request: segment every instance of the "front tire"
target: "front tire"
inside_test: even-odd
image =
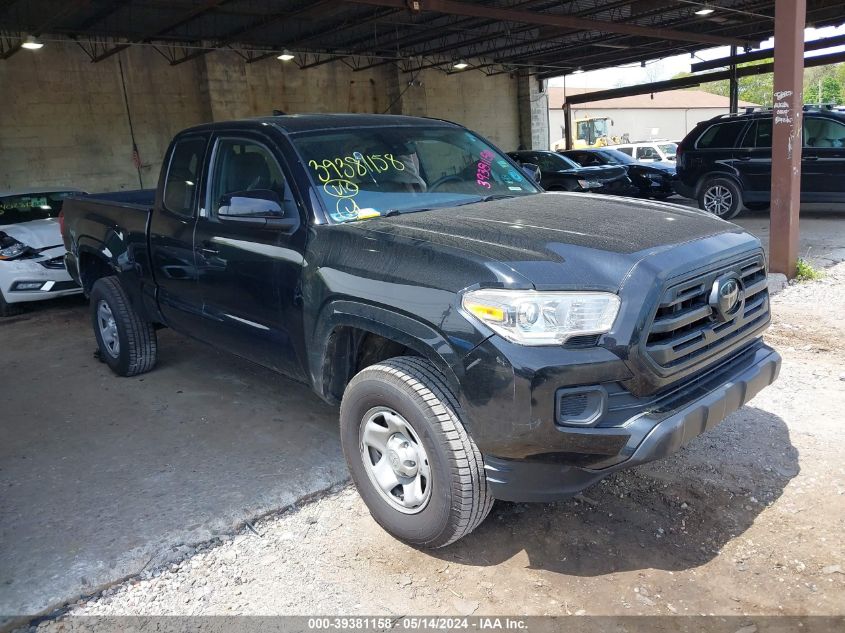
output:
[[[722,219],[729,220],[737,216],[743,207],[741,190],[734,181],[728,178],[711,178],[701,188],[698,196],[699,208],[713,214]]]
[[[488,514],[493,503],[486,481],[481,453],[464,428],[460,406],[439,371],[427,360],[414,357],[397,357],[365,368],[351,380],[344,394],[340,411],[341,442],[353,481],[372,516],[389,534],[413,546],[439,548],[450,544],[474,530]]]
[[[23,308],[19,304],[13,303],[7,303],[0,291],[0,317],[9,317],[18,315],[23,312]]]
[[[157,341],[155,329],[152,324],[142,319],[133,308],[123,288],[115,277],[104,277],[95,282],[90,294],[90,306],[92,323],[101,358],[118,375],[127,377],[137,375],[151,370],[155,364],[157,353]]]

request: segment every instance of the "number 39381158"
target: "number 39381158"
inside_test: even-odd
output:
[[[478,185],[487,189],[491,188],[490,180],[491,174],[491,165],[495,155],[489,151],[485,150],[480,153],[480,157],[477,166],[476,176]]]

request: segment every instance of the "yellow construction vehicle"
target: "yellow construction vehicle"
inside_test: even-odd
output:
[[[570,133],[572,149],[579,149],[593,147],[601,147],[618,144],[621,142],[618,137],[609,135],[609,123],[613,123],[609,117],[585,117],[574,120],[574,136]],[[554,144],[556,149],[565,149],[565,139],[562,139]]]

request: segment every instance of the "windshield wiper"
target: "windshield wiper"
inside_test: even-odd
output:
[[[515,195],[509,194],[492,194],[487,196],[482,197],[478,202],[486,202],[495,200],[508,199],[516,197]]]

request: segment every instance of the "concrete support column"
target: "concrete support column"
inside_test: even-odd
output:
[[[806,0],[776,0],[775,7],[774,86],[770,246],[770,268],[772,272],[783,273],[790,279],[795,276],[798,251],[802,146],[803,76],[804,33],[806,12]]]
[[[518,71],[517,80],[517,94],[520,130],[519,138],[521,147],[530,150],[549,150],[549,133],[548,100],[544,81],[540,80],[526,69]]]

